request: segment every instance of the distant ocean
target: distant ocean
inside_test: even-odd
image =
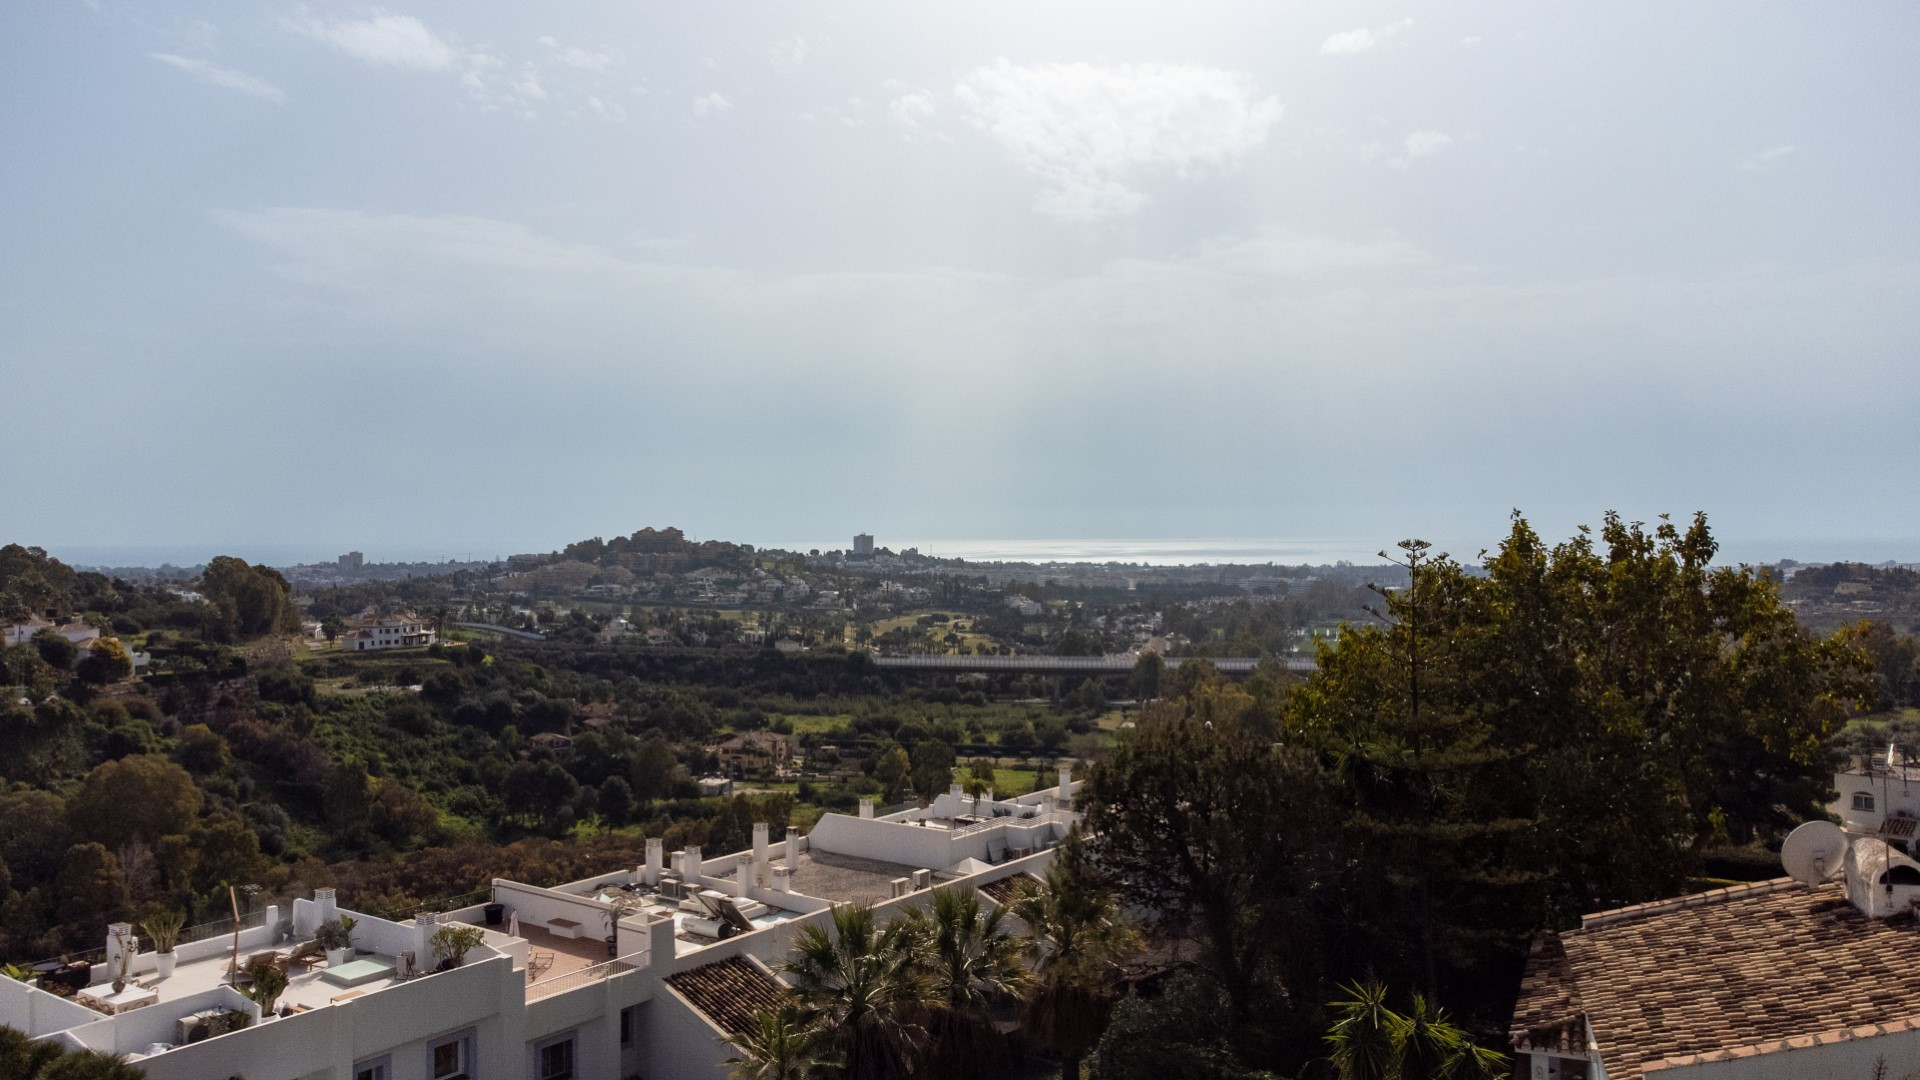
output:
[[[1324,565],[1346,561],[1359,565],[1378,565],[1382,541],[1323,539],[1288,540],[1199,538],[1163,539],[922,539],[877,534],[876,544],[898,552],[912,547],[929,556],[982,561],[1126,563],[1156,565],[1210,563]],[[50,546],[52,554],[72,564],[121,567],[201,564],[215,554],[230,554],[276,566],[329,561],[354,546],[361,546],[370,562],[432,562],[503,557],[513,552],[552,550],[556,545],[484,546],[475,542],[394,545],[240,544],[125,546]],[[1920,539],[1772,540],[1722,536],[1720,563],[1774,563],[1786,557],[1809,563],[1839,561],[1920,563]],[[740,542],[795,551],[848,549],[851,537],[810,541],[762,541],[741,536]],[[1499,539],[1493,536],[1478,544],[1436,542],[1436,548],[1466,563],[1477,562],[1479,547]],[[697,539],[735,539],[695,534]]]

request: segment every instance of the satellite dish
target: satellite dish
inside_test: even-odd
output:
[[[1786,839],[1780,853],[1781,861],[1788,875],[1804,884],[1817,885],[1829,878],[1841,868],[1841,862],[1849,844],[1840,827],[1828,821],[1809,821],[1797,827]]]

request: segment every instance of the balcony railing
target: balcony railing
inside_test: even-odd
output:
[[[528,1003],[540,1000],[606,979],[614,975],[637,969],[645,964],[630,963],[627,959],[616,959],[541,981],[528,984],[525,999]]]

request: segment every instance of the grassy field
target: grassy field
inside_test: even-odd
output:
[[[810,715],[804,714],[785,714],[780,717],[792,725],[792,733],[796,736],[812,733],[825,733],[845,727],[852,720],[849,714]]]

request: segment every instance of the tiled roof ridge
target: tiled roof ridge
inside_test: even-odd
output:
[[[1753,882],[1583,915],[1580,929],[1568,933],[1578,933],[1620,924],[1668,912],[1726,902],[1735,899],[1758,896],[1804,886],[1794,878],[1782,877],[1759,882]]]
[[[1822,1032],[1693,1054],[1667,1057],[1642,1063],[1639,1068],[1643,1075],[1665,1070],[1703,1064],[1738,1060],[1767,1054],[1807,1049],[1853,1040],[1920,1030],[1920,1014],[1887,1022],[1832,1029]]]

